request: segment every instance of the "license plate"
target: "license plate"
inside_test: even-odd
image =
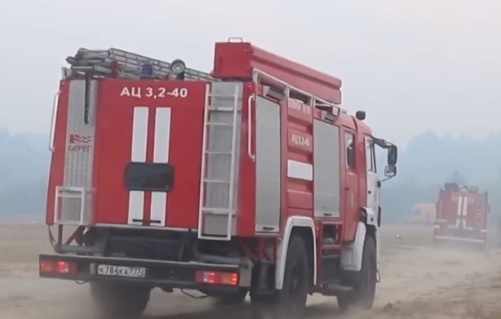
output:
[[[97,275],[110,276],[122,277],[135,278],[145,278],[146,274],[146,267],[135,267],[123,266],[107,265],[101,264],[97,266]]]

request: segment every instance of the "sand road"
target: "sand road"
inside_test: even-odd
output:
[[[378,287],[376,305],[371,313],[360,313],[342,317],[338,313],[335,299],[318,296],[310,297],[306,319],[336,318],[351,319],[392,319],[396,318],[425,319],[497,319],[501,318],[501,304],[498,299],[501,294],[501,252],[496,250],[480,251],[465,251],[432,248],[430,244],[431,230],[425,227],[391,226],[384,229],[383,236],[382,267],[381,272],[382,280]],[[0,319],[94,319],[86,285],[80,286],[72,282],[37,278],[37,254],[42,251],[49,251],[45,227],[38,225],[0,225]],[[156,291],[145,314],[145,319],[162,319],[195,318],[200,319],[249,318],[250,307],[227,308],[214,305],[210,299],[194,300],[179,293],[168,294]],[[401,240],[394,236],[401,233]]]

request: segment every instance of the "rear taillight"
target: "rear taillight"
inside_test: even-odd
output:
[[[41,273],[64,274],[72,274],[76,273],[77,269],[77,267],[76,263],[60,260],[43,260],[43,259],[39,261],[39,269]]]
[[[208,271],[196,271],[196,282],[201,283],[217,285],[229,285],[234,286],[238,284],[239,278],[239,273],[228,272]]]

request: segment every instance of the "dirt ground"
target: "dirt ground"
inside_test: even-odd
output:
[[[492,248],[486,251],[443,248],[431,248],[431,227],[402,225],[384,227],[381,269],[381,282],[378,287],[376,302],[372,313],[358,313],[342,317],[338,313],[335,299],[318,296],[310,297],[306,319],[326,318],[359,319],[496,319],[501,318],[501,305],[498,300],[501,293],[501,251]],[[11,319],[92,319],[93,315],[87,287],[70,282],[37,278],[37,253],[50,251],[45,227],[41,225],[0,224],[0,318]],[[145,319],[186,319],[190,318],[205,319],[216,318],[221,319],[248,318],[249,307],[227,308],[214,305],[211,300],[194,300],[179,293],[155,292],[146,312]]]

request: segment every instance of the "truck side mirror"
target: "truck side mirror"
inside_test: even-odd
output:
[[[387,165],[384,170],[384,173],[385,177],[390,178],[396,176],[397,170],[396,166],[394,165]]]
[[[395,166],[397,162],[398,152],[397,146],[393,145],[391,145],[388,147],[387,156],[387,164],[390,166]]]

